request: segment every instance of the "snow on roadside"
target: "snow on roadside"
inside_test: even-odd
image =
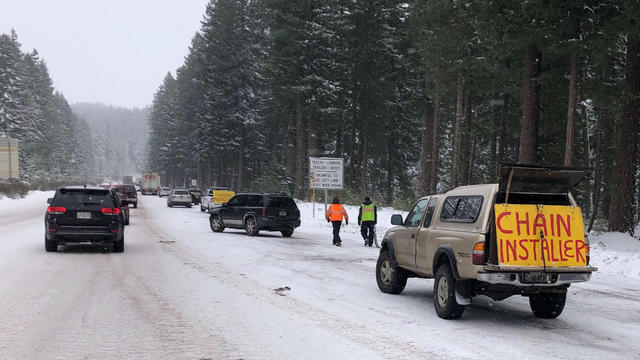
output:
[[[8,209],[15,210],[23,208],[41,205],[45,212],[47,204],[46,200],[54,195],[55,191],[31,191],[23,198],[13,199],[5,197],[0,197],[0,212],[7,211]]]
[[[640,279],[640,241],[625,233],[613,232],[607,233],[595,234],[589,235],[590,245],[590,253],[591,259],[590,264],[599,268],[598,275],[614,278],[618,278],[622,277],[632,279]]]
[[[331,229],[331,224],[326,221],[324,215],[324,203],[315,203],[315,218],[313,214],[314,207],[312,203],[297,201],[296,202],[301,214],[301,220],[305,227],[320,228],[327,228],[326,233],[330,239]],[[378,219],[376,227],[376,236],[380,243],[386,231],[391,227],[391,216],[395,214],[401,214],[405,219],[407,212],[396,210],[390,207],[378,207],[377,212]],[[359,210],[359,206],[349,205],[343,205],[349,216],[349,224],[345,226],[344,221],[342,231],[351,234],[360,234],[360,228],[357,223]]]

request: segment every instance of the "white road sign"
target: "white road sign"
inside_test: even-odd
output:
[[[337,158],[321,158],[309,157],[310,164],[309,180],[310,188],[323,189],[343,189],[343,159]]]

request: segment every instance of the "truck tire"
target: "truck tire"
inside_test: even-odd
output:
[[[558,317],[562,312],[564,308],[566,300],[566,293],[543,293],[529,296],[530,307],[534,315],[539,318],[550,319]]]
[[[200,206],[200,211],[203,212],[205,211],[205,209],[201,204]]]
[[[124,252],[124,235],[123,233],[121,240],[117,241],[113,243],[113,252],[120,253]]]
[[[45,238],[45,248],[46,252],[57,252],[57,249],[58,245],[56,241],[51,241],[46,239],[46,236]]]
[[[455,293],[456,281],[448,264],[443,264],[438,267],[434,281],[433,300],[435,309],[438,316],[443,319],[459,319],[462,315],[464,311],[464,306],[457,303]]]
[[[252,216],[250,216],[246,218],[245,223],[245,231],[248,236],[258,236],[259,234],[259,229],[257,228],[257,224],[256,219]]]
[[[188,203],[187,208],[192,208],[192,206],[193,205],[189,204]]]
[[[137,207],[137,203],[134,203],[133,206],[134,209],[138,208]]]
[[[224,229],[225,228],[222,222],[222,221],[218,215],[215,215],[210,217],[210,226],[213,232],[222,232]]]
[[[381,292],[391,294],[400,294],[406,286],[407,278],[406,274],[404,270],[395,265],[388,250],[382,250],[376,263],[376,278],[378,286]]]

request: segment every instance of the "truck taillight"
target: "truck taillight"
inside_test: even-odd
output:
[[[66,212],[66,208],[64,207],[55,207],[49,206],[47,210],[48,213],[51,214],[63,214]]]
[[[483,265],[484,263],[484,242],[479,242],[475,244],[474,244],[472,256],[472,261],[474,265]]]
[[[588,266],[590,263],[590,247],[587,243],[585,246],[586,246],[586,265]]]
[[[113,216],[114,215],[119,215],[121,210],[118,208],[102,208],[101,210],[102,214],[107,215]]]

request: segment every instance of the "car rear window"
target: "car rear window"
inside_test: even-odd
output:
[[[135,186],[131,185],[125,185],[125,188],[127,195],[136,195],[136,190]]]
[[[174,194],[179,195],[188,195],[189,193],[185,190],[176,190],[175,189]]]
[[[54,204],[68,207],[76,207],[94,205],[99,205],[103,207],[112,207],[114,206],[108,190],[80,189],[61,189],[56,192],[53,201]]]
[[[283,208],[287,209],[298,208],[297,207],[293,199],[289,197],[270,197],[268,201],[268,207],[272,207]]]
[[[440,216],[440,221],[453,222],[458,222],[473,223],[476,221],[482,206],[483,198],[482,196],[453,196],[445,198]]]

